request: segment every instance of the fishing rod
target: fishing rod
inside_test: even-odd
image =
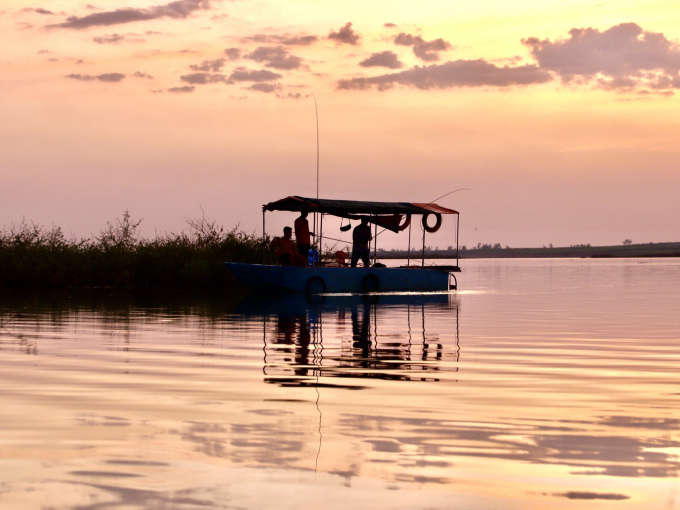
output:
[[[467,190],[472,190],[468,188],[461,188],[449,192],[444,195],[441,196],[426,204],[427,205],[429,205],[437,201],[438,200],[458,191]]]

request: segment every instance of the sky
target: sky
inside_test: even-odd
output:
[[[504,246],[592,245],[680,241],[680,173],[678,166],[680,131],[680,5],[670,1],[430,1],[426,2],[290,0],[94,0],[90,3],[58,0],[2,0],[0,14],[3,43],[0,60],[0,227],[24,220],[62,227],[67,234],[88,238],[128,209],[147,236],[186,229],[186,219],[203,216],[253,233],[262,231],[261,205],[291,195],[316,195],[316,101],[319,117],[321,198],[429,202],[454,189],[470,188],[444,197],[439,204],[460,211],[460,244],[500,243]],[[440,248],[454,244],[454,222],[446,218],[442,229],[426,243]],[[289,212],[267,216],[267,232],[276,234],[296,217]],[[389,233],[379,243],[386,248],[406,247],[408,237]],[[325,234],[340,238],[339,221],[327,220]]]

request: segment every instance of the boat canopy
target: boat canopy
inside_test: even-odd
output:
[[[340,200],[308,198],[296,196],[290,196],[283,199],[263,205],[263,211],[269,211],[316,212],[343,217],[348,217],[352,215],[370,214],[375,215],[418,214],[424,215],[429,213],[444,214],[458,214],[457,211],[443,207],[433,203],[384,202]]]

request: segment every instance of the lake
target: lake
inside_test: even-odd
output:
[[[128,295],[116,291],[1,294],[0,333],[0,508],[61,510],[337,508],[462,509],[680,508],[680,262],[676,259],[500,259],[461,261],[458,291],[443,294],[256,298],[248,295],[184,294],[175,291]]]

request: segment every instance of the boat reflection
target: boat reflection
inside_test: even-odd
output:
[[[339,384],[326,381],[320,382],[319,378],[374,379],[409,381],[438,381],[437,373],[445,368],[440,362],[446,357],[446,370],[457,371],[457,366],[451,366],[450,362],[457,362],[460,354],[458,327],[458,302],[451,294],[422,294],[418,295],[357,295],[327,296],[320,298],[294,295],[265,300],[252,298],[237,306],[237,313],[252,320],[258,316],[262,322],[265,382],[288,386],[329,386],[361,389],[355,383]],[[437,335],[427,335],[427,317],[445,313],[448,322],[455,319],[455,345],[444,345]],[[332,331],[324,340],[324,329]]]

